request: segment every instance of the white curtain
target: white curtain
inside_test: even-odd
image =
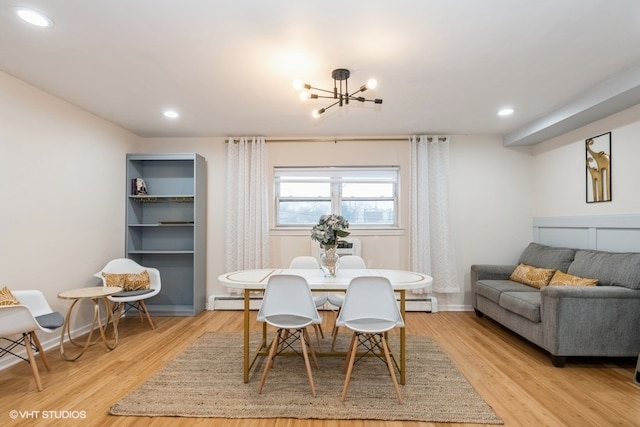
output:
[[[425,273],[433,277],[433,293],[456,293],[460,292],[457,274],[454,246],[450,227],[449,208],[449,188],[448,184],[449,164],[449,137],[420,135],[411,137],[411,234],[410,257],[411,270]]]
[[[243,138],[228,138],[227,145],[227,167],[226,210],[225,271],[232,271],[259,268],[267,268],[269,264],[269,245],[268,202],[267,184],[268,174],[266,169],[267,153],[267,147],[264,137]]]

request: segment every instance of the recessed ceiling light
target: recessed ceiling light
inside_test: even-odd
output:
[[[163,113],[165,117],[169,118],[174,119],[179,117],[179,113],[174,110],[167,110]]]
[[[17,7],[13,9],[20,18],[26,22],[39,27],[49,27],[53,25],[52,20],[42,13],[34,10],[22,7]]]
[[[504,108],[498,111],[498,115],[501,116],[508,116],[513,114],[514,113],[514,109],[509,107],[508,108]]]

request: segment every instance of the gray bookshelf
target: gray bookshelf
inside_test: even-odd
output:
[[[203,157],[194,153],[180,154],[127,154],[126,173],[127,177],[126,239],[125,248],[126,256],[144,266],[157,268],[160,272],[162,287],[161,293],[145,302],[152,315],[165,316],[194,316],[206,308],[206,163]],[[131,181],[141,177],[146,184],[147,194],[137,195]]]

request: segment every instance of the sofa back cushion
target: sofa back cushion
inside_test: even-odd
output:
[[[525,249],[520,256],[519,263],[541,268],[551,269],[566,272],[574,259],[576,251],[575,249],[553,247],[532,242]],[[583,276],[587,278],[592,276]]]
[[[617,253],[587,250],[577,250],[575,256],[573,263],[569,266],[568,273],[576,276],[597,278],[599,281],[599,285],[610,286],[620,286],[632,289],[640,289],[640,253]]]

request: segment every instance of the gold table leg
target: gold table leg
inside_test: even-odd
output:
[[[244,293],[244,334],[243,341],[244,339],[243,358],[243,379],[244,383],[249,383],[249,332],[250,310],[250,290],[245,288]]]
[[[90,331],[88,336],[84,344],[78,342],[73,339],[70,332],[70,321],[73,310],[75,306],[82,298],[78,298],[74,300],[69,309],[66,316],[61,333],[60,344],[60,352],[61,356],[64,360],[71,361],[77,360],[86,350],[89,346],[95,344],[98,340],[92,342],[93,333],[97,322],[101,338],[107,350],[113,350],[117,346],[118,338],[118,334],[111,311],[109,301],[105,296],[98,298],[91,298],[94,305],[94,313]],[[72,356],[66,353],[64,347],[64,340],[65,334],[68,338],[70,343],[77,347],[81,347],[81,350],[76,355]],[[106,322],[103,326],[100,314],[100,300],[104,302],[106,313]],[[113,328],[113,338],[111,344],[106,335],[107,326],[111,323]]]
[[[400,330],[400,383],[405,386],[406,374],[406,331],[404,326]],[[400,294],[400,309],[402,317],[406,324],[405,316],[406,302],[406,291],[401,289]]]

